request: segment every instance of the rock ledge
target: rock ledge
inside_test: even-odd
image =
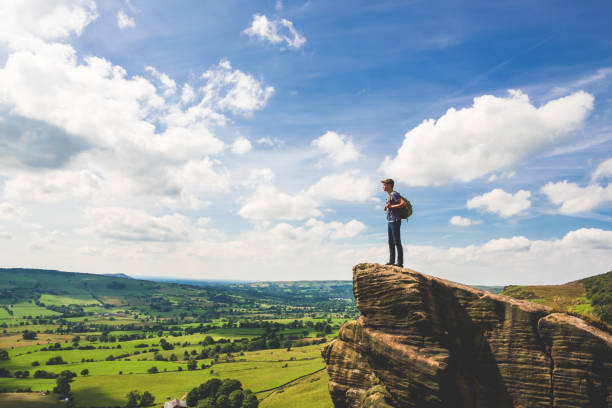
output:
[[[357,306],[362,314],[358,321],[348,322],[340,329],[339,336],[322,351],[330,377],[329,390],[336,408],[385,407],[503,408],[552,407],[612,407],[612,336],[573,316],[553,312],[547,307],[487,292],[406,269],[376,264],[359,264],[353,268],[353,288]]]

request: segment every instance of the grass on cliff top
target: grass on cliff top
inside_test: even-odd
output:
[[[585,279],[560,285],[540,285],[524,286],[514,285],[506,286],[501,294],[549,306],[556,312],[564,312],[582,318],[596,327],[612,333],[612,271],[607,273],[590,277]]]

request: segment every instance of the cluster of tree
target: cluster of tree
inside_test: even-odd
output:
[[[163,350],[173,350],[174,348],[174,346],[168,342],[163,338],[161,338],[160,341],[160,346],[161,346]]]
[[[29,377],[30,376],[30,372],[28,370],[22,371],[23,370],[18,370],[14,372],[13,375],[16,378],[20,378],[24,379]]]
[[[43,378],[52,379],[60,377],[58,376],[60,375],[52,372],[48,372],[44,370],[36,370],[33,376],[35,377],[33,378]]]
[[[76,373],[72,372],[68,370],[63,370],[60,374],[56,379],[56,387],[54,387],[53,392],[64,398],[68,399],[65,407],[69,408],[73,406],[74,400],[71,390],[70,382],[72,382],[74,377],[76,377]]]
[[[22,334],[23,339],[26,340],[35,340],[37,337],[37,333],[33,331],[25,330]]]
[[[123,289],[127,286],[125,285],[127,284],[115,281],[113,281],[106,285],[106,288],[111,289],[119,289],[117,290]]]
[[[3,360],[9,360],[9,355],[8,351],[4,350],[0,350],[0,361]]]
[[[53,311],[57,312],[61,314],[63,318],[78,317],[86,316],[83,307],[78,305],[47,305],[46,308]]]
[[[587,295],[591,302],[595,314],[602,320],[612,326],[612,271],[581,280],[586,289]]]
[[[243,390],[240,381],[233,379],[226,379],[222,380],[214,378],[193,389],[188,393],[186,401],[188,406],[196,406],[199,408],[254,408],[258,407],[258,401],[255,395],[249,389]]]
[[[11,377],[11,373],[10,372],[7,368],[3,367],[0,367],[0,377]]]
[[[48,365],[54,365],[67,364],[67,362],[63,360],[61,356],[57,356],[49,358],[45,364]]]
[[[149,391],[145,391],[141,394],[139,391],[135,390],[130,392],[126,395],[127,397],[127,401],[126,408],[146,407],[154,404],[155,398]]]

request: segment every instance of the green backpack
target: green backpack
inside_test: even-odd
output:
[[[412,215],[412,206],[409,200],[408,200],[400,194],[401,199],[403,199],[406,204],[406,205],[397,209],[396,210],[401,219],[406,219]]]

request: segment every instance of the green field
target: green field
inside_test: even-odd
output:
[[[43,303],[48,306],[75,305],[100,305],[100,302],[95,299],[90,295],[54,295],[45,293],[41,295],[39,300]]]
[[[13,408],[17,407],[22,408],[54,408],[65,407],[64,403],[58,401],[57,397],[51,394],[49,395],[42,395],[38,393],[4,393],[0,395],[0,408]]]

